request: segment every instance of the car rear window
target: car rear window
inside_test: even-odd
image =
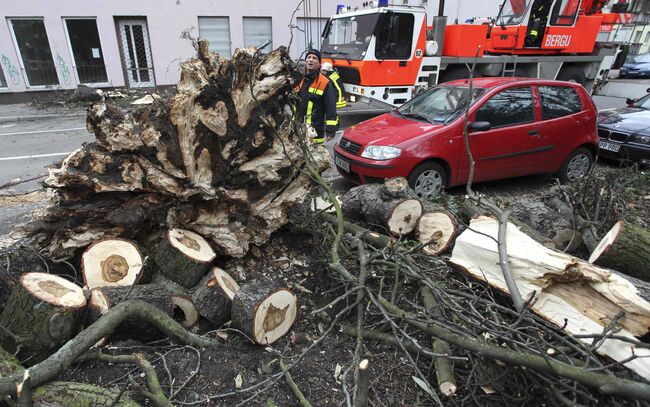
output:
[[[490,121],[492,128],[531,122],[534,122],[534,111],[533,98],[531,88],[527,87],[521,87],[517,88],[511,88],[500,92],[493,96],[477,110],[475,117],[476,121]]]
[[[563,86],[539,86],[539,93],[541,98],[542,110],[542,119],[545,120],[552,119],[569,115],[582,111],[583,106],[579,96],[576,90],[572,88]]]

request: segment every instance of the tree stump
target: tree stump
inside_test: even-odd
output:
[[[234,296],[232,307],[232,325],[246,334],[260,345],[269,345],[275,342],[287,333],[295,321],[297,312],[297,299],[289,289],[280,287],[269,279],[259,279],[243,285]]]
[[[82,256],[82,272],[84,280],[84,284],[91,290],[98,287],[113,286],[131,286],[138,279],[143,268],[144,260],[142,255],[136,244],[127,240],[117,239],[106,239],[95,242],[85,250]]]
[[[89,407],[139,407],[140,405],[127,396],[118,391],[105,389],[91,384],[71,382],[59,382],[55,381],[38,387],[33,391],[32,398],[35,407],[62,406]]]
[[[14,352],[19,349],[22,357],[30,357],[30,363],[35,363],[48,356],[50,351],[72,338],[76,331],[81,311],[86,304],[86,300],[80,287],[61,277],[43,273],[27,273],[21,277],[20,282],[13,291],[0,314],[0,323],[10,334],[1,329],[0,334],[0,343],[7,351]]]
[[[618,271],[624,274],[638,278],[645,281],[650,281],[650,230],[630,224],[621,220],[615,224],[599,243],[589,258],[589,262]]]
[[[216,255],[206,240],[196,233],[186,230],[174,228],[168,231],[157,247],[154,255],[156,263],[160,269],[162,275],[177,283],[189,288],[197,284],[206,273],[206,271],[216,256]]]
[[[418,221],[416,233],[418,239],[420,243],[434,242],[422,248],[424,252],[430,255],[436,256],[446,251],[453,242],[457,232],[457,222],[454,216],[450,213],[446,211],[437,211],[423,214]]]
[[[221,268],[215,267],[209,272],[195,288],[192,294],[192,300],[197,309],[199,314],[218,327],[231,319],[231,308],[233,299],[236,293],[239,289],[239,286],[235,280]]]
[[[89,318],[92,323],[112,308],[127,299],[139,299],[149,303],[168,315],[174,318],[185,327],[189,327],[195,324],[199,318],[198,313],[191,301],[188,292],[178,285],[169,282],[167,284],[158,279],[155,283],[143,285],[127,286],[99,287],[92,290],[89,302]],[[134,325],[139,326],[139,321],[128,325]],[[138,331],[142,326],[134,328]]]
[[[407,235],[415,229],[417,222],[423,211],[423,207],[421,202],[408,187],[408,184],[405,179],[399,177],[386,180],[383,184],[367,184],[353,188],[342,197],[343,211],[346,217],[350,219],[362,219],[369,223],[384,226],[393,236]]]

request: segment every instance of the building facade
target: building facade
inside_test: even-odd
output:
[[[180,74],[180,63],[195,54],[191,38],[208,38],[211,49],[229,58],[237,47],[266,44],[265,51],[282,45],[289,46],[291,55],[297,59],[308,46],[319,47],[321,33],[329,16],[335,13],[337,5],[342,3],[353,8],[362,6],[362,0],[343,1],[339,0],[304,1],[297,10],[298,1],[267,2],[247,0],[230,1],[214,0],[64,0],[23,0],[19,2],[3,2],[0,12],[0,93],[12,93],[75,88],[80,84],[95,87],[148,87],[176,84]],[[457,0],[445,2],[445,11],[449,22],[475,17],[493,16],[497,14],[501,0],[487,0],[478,5],[473,2]],[[438,4],[425,3],[430,16],[437,14]],[[399,4],[415,1],[401,0]]]

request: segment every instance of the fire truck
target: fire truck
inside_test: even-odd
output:
[[[348,99],[399,106],[421,90],[445,81],[469,77],[468,66],[477,61],[474,76],[511,76],[566,80],[580,83],[589,90],[606,79],[618,48],[616,44],[598,41],[600,32],[621,18],[620,14],[603,13],[606,1],[588,0],[505,0],[500,7],[497,17],[488,24],[446,24],[441,5],[439,15],[428,21],[425,6],[390,5],[380,0],[376,7],[371,1],[363,9],[349,10],[343,6],[328,22],[323,32],[321,51],[325,61],[332,62],[339,73]]]

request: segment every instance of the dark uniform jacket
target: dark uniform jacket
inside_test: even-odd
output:
[[[336,70],[332,70],[327,76],[335,87],[337,91],[337,99],[336,108],[342,108],[347,106],[343,89],[340,85],[340,75]]]
[[[301,119],[304,118],[305,123],[309,124],[315,129],[317,136],[314,141],[321,143],[325,141],[325,135],[329,135],[334,136],[338,123],[338,117],[336,111],[336,105],[338,94],[332,83],[328,78],[316,71],[305,75],[304,79],[300,83],[296,88],[300,98],[298,109],[298,114]]]

